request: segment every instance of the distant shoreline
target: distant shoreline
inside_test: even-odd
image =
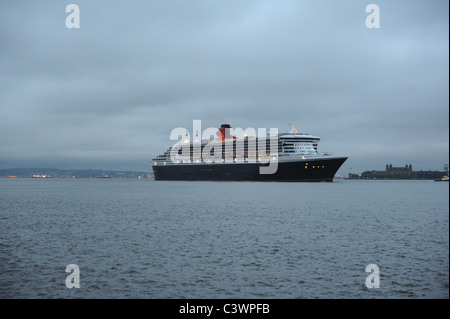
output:
[[[11,168],[9,169],[0,169],[0,178],[36,178],[40,179],[51,178],[97,178],[101,179],[116,178],[144,178],[151,179],[153,175],[149,172],[137,171],[117,171],[113,170],[91,169],[77,170],[79,169],[68,169],[46,168]]]

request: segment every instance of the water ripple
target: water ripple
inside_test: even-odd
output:
[[[159,182],[128,180],[63,180],[0,180],[0,298],[405,298],[449,298],[449,210],[448,185],[423,181],[343,181],[332,183],[261,183]],[[81,289],[66,289],[67,264],[77,264],[80,268]],[[373,263],[380,267],[380,289],[366,288],[366,266]]]

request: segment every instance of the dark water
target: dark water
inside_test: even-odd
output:
[[[449,184],[430,181],[350,181],[338,180],[333,183],[157,182],[146,180],[110,179],[106,180],[70,179],[0,179],[0,298],[356,298],[449,298]],[[65,282],[68,275],[65,271],[68,264],[77,264],[80,270],[80,289],[67,289]],[[364,283],[368,274],[365,270],[368,264],[377,264],[380,270],[380,288],[368,289]]]

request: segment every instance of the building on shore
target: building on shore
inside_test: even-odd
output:
[[[406,164],[405,166],[395,167],[391,164],[387,164],[384,171],[377,171],[375,170],[362,172],[360,175],[356,174],[349,174],[349,179],[409,179],[428,180],[432,180],[441,178],[446,175],[446,171],[413,171],[412,164]]]

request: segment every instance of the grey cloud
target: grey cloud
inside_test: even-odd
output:
[[[448,157],[448,3],[444,1],[376,1],[381,10],[381,29],[367,29],[364,24],[366,3],[359,1],[192,1],[129,1],[121,3],[76,1],[81,11],[81,28],[73,31],[65,28],[65,5],[59,1],[21,2],[3,2],[0,6],[0,126],[1,168],[32,163],[53,163],[63,166],[79,166],[149,170],[148,161],[174,143],[168,137],[174,127],[191,128],[193,119],[202,119],[205,128],[227,122],[236,127],[278,127],[281,131],[292,119],[300,129],[322,137],[322,148],[351,158],[343,168],[380,169],[388,161],[398,165],[411,162],[417,169],[441,169]]]

